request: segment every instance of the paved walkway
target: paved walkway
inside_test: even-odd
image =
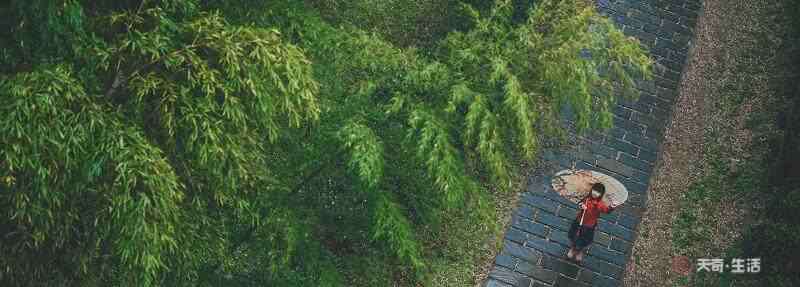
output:
[[[532,286],[620,286],[624,268],[629,259],[632,246],[637,237],[637,226],[640,221],[647,198],[647,187],[669,117],[678,93],[678,84],[693,37],[693,30],[702,5],[701,0],[600,0],[597,5],[622,28],[625,33],[636,37],[649,48],[657,64],[654,80],[640,84],[641,96],[637,102],[621,102],[615,107],[614,128],[603,134],[592,134],[583,138],[571,137],[578,142],[577,148],[569,150],[550,150],[543,152],[544,165],[534,173],[513,215],[511,226],[506,232],[502,250],[495,260],[495,265],[484,283],[485,287]],[[576,168],[597,170],[615,177],[625,184],[630,193],[628,201],[610,214],[603,215],[599,221],[594,241],[585,254],[582,267],[564,261],[568,244],[567,231],[577,212],[577,206],[561,197],[549,185],[551,175],[574,164]]]

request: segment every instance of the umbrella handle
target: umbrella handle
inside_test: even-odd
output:
[[[581,215],[581,217],[578,229],[577,230],[577,236],[580,236],[582,227],[582,225],[584,218],[586,210],[587,209],[583,209]]]

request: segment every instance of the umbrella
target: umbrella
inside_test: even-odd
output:
[[[625,202],[628,196],[628,192],[624,185],[616,179],[608,175],[596,171],[588,170],[583,170],[568,169],[557,172],[554,176],[551,183],[553,187],[560,195],[577,204],[591,192],[591,187],[594,183],[599,182],[605,186],[605,193],[602,199],[606,204],[617,206]]]

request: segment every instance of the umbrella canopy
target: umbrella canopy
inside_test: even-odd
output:
[[[625,202],[628,197],[628,192],[624,185],[616,179],[608,175],[596,171],[586,170],[579,170],[567,169],[558,172],[555,174],[551,183],[554,189],[561,195],[567,199],[577,204],[582,199],[586,197],[591,192],[591,188],[594,183],[601,182],[605,187],[605,193],[602,199],[606,204],[617,206]]]

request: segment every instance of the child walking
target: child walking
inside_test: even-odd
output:
[[[578,213],[570,228],[568,236],[571,242],[571,247],[567,253],[567,257],[580,264],[582,260],[584,249],[593,241],[595,228],[597,223],[597,220],[601,213],[609,213],[617,206],[611,205],[607,205],[602,199],[606,191],[603,184],[598,182],[593,184],[591,193],[580,201],[579,205],[581,209]]]

